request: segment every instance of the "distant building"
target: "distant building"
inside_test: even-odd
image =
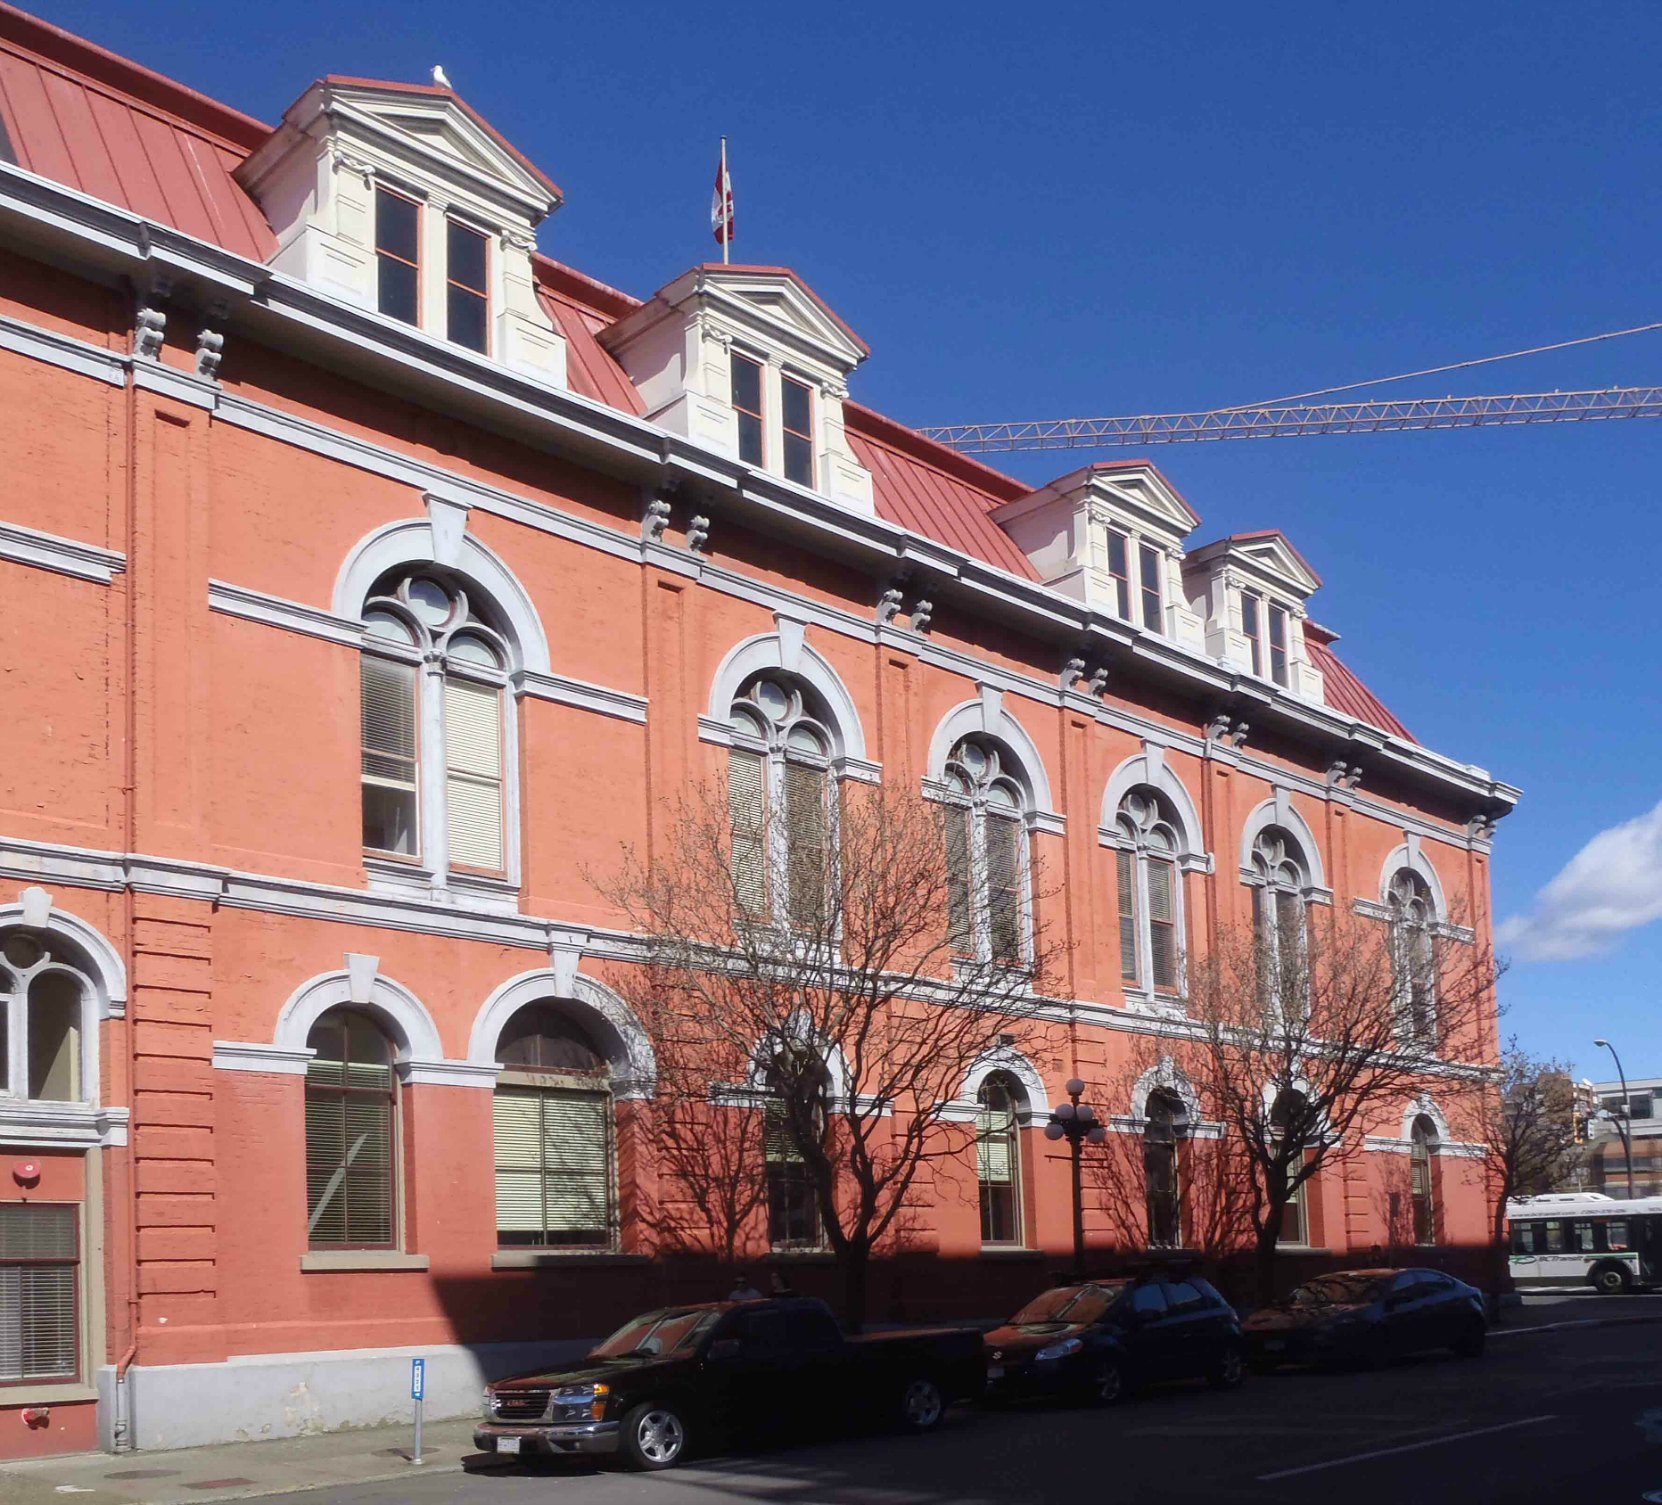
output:
[[[1628,1080],[1625,1104],[1621,1081],[1587,1083],[1589,1103],[1587,1154],[1589,1188],[1617,1196],[1629,1195],[1622,1129],[1630,1132],[1632,1153],[1632,1196],[1662,1196],[1662,1076]]]

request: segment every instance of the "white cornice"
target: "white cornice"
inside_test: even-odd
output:
[[[889,576],[904,563],[924,567],[962,597],[969,613],[1003,620],[1048,643],[1129,640],[1131,659],[1202,703],[1220,696],[1251,703],[1255,724],[1279,722],[1294,734],[1363,748],[1398,777],[1424,780],[1457,792],[1489,814],[1504,814],[1520,793],[1480,770],[1253,681],[1170,641],[1094,614],[1077,601],[765,474],[691,440],[514,371],[394,320],[348,305],[267,267],[9,165],[0,164],[0,225],[56,260],[70,252],[105,276],[125,277],[143,285],[165,272],[180,293],[231,300],[234,319],[279,348],[296,349],[337,369],[356,360],[367,378],[450,412],[621,475],[662,484],[677,479],[710,486],[756,528]],[[61,344],[54,352],[28,352],[59,365],[109,354],[90,344]],[[229,417],[223,395],[216,411]]]
[[[94,545],[61,537],[15,523],[0,521],[0,558],[107,585],[111,583],[114,575],[126,569],[126,559],[124,554]]]

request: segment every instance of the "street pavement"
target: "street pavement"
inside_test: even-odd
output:
[[[752,1455],[702,1458],[670,1473],[643,1476],[579,1460],[504,1463],[470,1452],[463,1425],[435,1426],[429,1465],[413,1469],[388,1449],[408,1439],[369,1433],[107,1459],[103,1474],[31,1464],[0,1473],[0,1502],[174,1502],[272,1493],[275,1480],[317,1505],[543,1505],[556,1496],[562,1505],[706,1505],[714,1496],[746,1505],[970,1505],[1143,1497],[1171,1505],[1222,1501],[1378,1505],[1611,1505],[1662,1493],[1662,1296],[1613,1298],[1534,1294],[1493,1333],[1486,1356],[1470,1362],[1436,1354],[1366,1372],[1331,1375],[1297,1371],[1252,1378],[1238,1393],[1217,1394],[1200,1387],[1167,1387],[1105,1412],[1056,1405],[954,1413],[938,1433],[921,1438],[886,1435],[815,1441]]]

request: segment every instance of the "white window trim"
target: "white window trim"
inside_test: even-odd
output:
[[[925,798],[968,813],[970,917],[974,955],[959,959],[969,966],[999,965],[1029,970],[1033,962],[1033,914],[1031,846],[1034,817],[1019,779],[1007,773],[1001,777],[1021,789],[1022,808],[1009,815],[991,813],[984,790],[967,797],[947,787],[944,782],[925,787]],[[987,853],[987,821],[1005,819],[1017,828],[1017,887],[1020,960],[1012,962],[994,957],[992,949],[992,912]]]

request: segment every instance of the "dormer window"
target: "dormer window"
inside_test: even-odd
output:
[[[451,90],[426,85],[332,77],[317,80],[285,113],[282,124],[234,170],[236,179],[264,211],[277,241],[271,267],[327,294],[501,363],[505,367],[552,386],[566,386],[566,339],[539,295],[540,272],[533,258],[536,228],[561,200],[558,188]]]
[[[378,308],[381,313],[413,325],[420,324],[420,205],[407,196],[379,185],[375,192],[375,247],[376,251]]]
[[[762,394],[762,364],[734,350],[731,356],[731,400],[737,420],[739,458],[746,463],[761,467],[764,463],[764,420]]]
[[[1146,543],[1139,545],[1139,570],[1142,625],[1149,630],[1160,633],[1163,628],[1162,594],[1160,581],[1161,557],[1159,551]]]
[[[1263,677],[1267,660],[1272,681],[1285,689],[1290,683],[1289,660],[1289,631],[1288,614],[1285,608],[1272,602],[1267,604],[1256,592],[1242,591],[1241,596],[1242,631],[1247,641],[1250,657],[1251,672],[1256,676]]]
[[[447,337],[453,342],[483,354],[488,352],[488,239],[484,234],[452,218],[447,221]]]
[[[812,426],[813,401],[811,387],[786,374],[781,379],[781,412],[784,472],[787,479],[811,489],[814,484],[814,472]]]
[[[1109,528],[1107,535],[1109,573],[1113,584],[1115,615],[1124,620],[1130,620],[1130,600],[1129,543],[1125,534]]]

